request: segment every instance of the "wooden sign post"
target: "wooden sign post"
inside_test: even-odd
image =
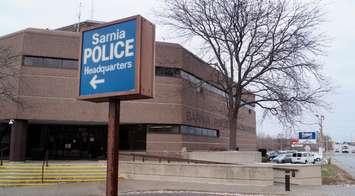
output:
[[[118,191],[118,176],[119,154],[119,128],[120,106],[120,100],[114,99],[110,99],[109,104],[108,126],[107,141],[108,139],[107,146],[107,174],[106,191],[106,195],[110,196],[115,195],[117,195]]]
[[[83,31],[81,35],[80,63],[78,76],[79,80],[79,100],[95,102],[109,102],[107,156],[107,169],[106,196],[116,196],[118,193],[118,176],[119,154],[119,130],[120,104],[121,100],[143,99],[152,98],[154,93],[155,53],[155,29],[154,25],[142,17],[138,15],[103,24],[93,28]]]

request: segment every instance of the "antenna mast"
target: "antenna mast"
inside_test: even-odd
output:
[[[91,10],[90,15],[90,19],[93,20],[94,16],[94,0],[91,0],[91,8],[90,12]]]
[[[80,1],[79,5],[78,16],[78,20],[76,32],[79,32],[80,30],[81,15],[82,2]]]

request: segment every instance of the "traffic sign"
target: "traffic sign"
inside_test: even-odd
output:
[[[298,135],[299,143],[302,144],[315,144],[317,141],[316,135],[317,135],[315,131],[312,131],[308,132],[299,132]]]
[[[139,15],[111,22],[82,32],[81,41],[79,81],[79,99],[98,102],[108,101],[108,99],[113,97],[121,99],[134,99],[149,98],[153,97],[154,60],[154,40],[155,34],[154,25]]]

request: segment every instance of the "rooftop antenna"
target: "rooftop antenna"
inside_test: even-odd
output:
[[[81,15],[82,2],[80,1],[79,5],[78,16],[78,21],[76,31],[77,32],[81,31],[80,30]]]
[[[93,20],[94,16],[94,0],[91,0],[91,6],[90,15],[90,19]]]

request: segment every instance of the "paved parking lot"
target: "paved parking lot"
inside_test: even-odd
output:
[[[351,174],[354,179],[355,179],[355,154],[353,153],[348,154],[346,153],[336,153],[332,155],[332,157],[337,165],[346,171],[350,174]]]

